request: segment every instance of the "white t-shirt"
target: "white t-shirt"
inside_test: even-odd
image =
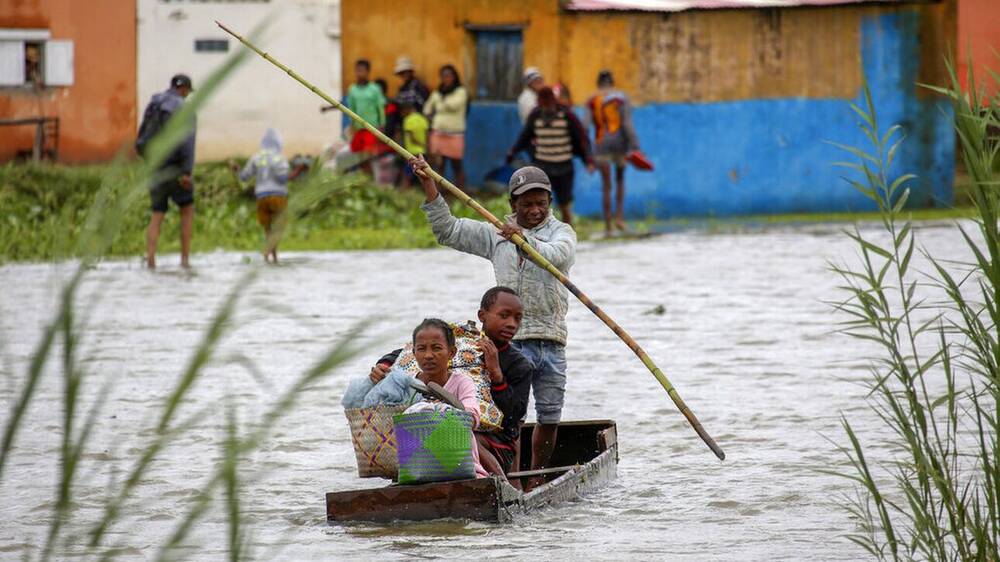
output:
[[[519,118],[522,125],[526,122],[527,118],[530,113],[537,105],[537,93],[533,90],[525,86],[517,100]]]

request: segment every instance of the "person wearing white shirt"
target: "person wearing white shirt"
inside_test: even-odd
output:
[[[528,116],[537,105],[537,101],[538,91],[544,87],[544,78],[540,71],[537,67],[528,67],[524,72],[523,77],[524,87],[517,101],[519,118],[522,125],[526,122]]]

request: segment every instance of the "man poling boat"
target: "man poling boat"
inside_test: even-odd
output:
[[[633,351],[666,391],[674,403],[706,444],[721,461],[725,458],[725,454],[680,397],[678,392],[666,376],[632,337],[585,294],[564,274],[543,256],[521,235],[515,232],[510,236],[510,240],[534,263],[551,274],[599,318]],[[262,57],[276,66],[314,93],[346,114],[407,160],[411,160],[414,156],[408,151],[334,98],[323,92],[296,73],[239,35],[217,21],[218,26]],[[451,194],[476,211],[498,229],[504,230],[505,224],[476,201],[434,170],[427,167],[427,173],[439,184],[445,187]]]

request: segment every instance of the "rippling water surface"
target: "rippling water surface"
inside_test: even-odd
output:
[[[488,554],[518,559],[543,555],[549,559],[851,560],[865,555],[842,536],[853,529],[836,500],[852,491],[845,481],[817,471],[843,467],[843,459],[826,437],[843,442],[838,416],[848,415],[868,438],[881,430],[863,406],[868,347],[833,332],[839,319],[825,302],[840,297],[827,260],[854,260],[854,249],[834,226],[809,226],[719,234],[691,231],[626,243],[581,244],[572,278],[645,346],[729,456],[719,463],[685,423],[660,387],[623,344],[579,303],[571,304],[568,390],[564,419],[613,418],[618,422],[621,458],[618,479],[601,491],[503,526],[458,522],[330,527],[325,524],[323,492],[369,486],[379,481],[357,479],[348,429],[338,402],[349,377],[361,374],[384,351],[405,340],[410,329],[425,316],[473,319],[480,295],[494,280],[487,262],[449,250],[290,254],[281,266],[263,269],[240,303],[233,326],[214,362],[182,408],[182,417],[208,412],[199,427],[185,434],[158,459],[108,542],[125,547],[123,559],[150,559],[184,513],[220,455],[225,395],[233,394],[244,423],[262,414],[272,399],[360,320],[374,321],[363,337],[367,352],[309,391],[264,445],[242,464],[252,554],[266,560],[473,558]],[[86,406],[106,380],[112,385],[75,493],[80,511],[70,531],[97,515],[96,506],[153,435],[159,401],[169,393],[219,304],[252,267],[243,255],[220,253],[196,255],[193,275],[170,268],[177,256],[161,257],[166,267],[152,275],[136,261],[102,263],[86,277],[79,312],[85,329],[81,357],[88,374]],[[0,558],[14,555],[43,539],[55,491],[61,422],[61,381],[55,369],[46,373],[0,487]],[[8,413],[43,325],[52,317],[66,266],[21,264],[0,267],[0,352],[3,372],[0,407]],[[220,560],[227,546],[225,515],[213,510],[197,528],[184,558]],[[923,246],[954,257],[965,255],[964,245],[953,228],[927,224],[917,233]],[[257,376],[232,361],[241,355],[256,362]]]

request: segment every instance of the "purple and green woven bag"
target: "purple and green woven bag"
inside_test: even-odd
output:
[[[472,447],[472,418],[469,413],[450,408],[444,412],[436,410],[396,414],[393,418],[399,468],[398,479],[399,484],[410,484],[475,478],[475,471]]]

